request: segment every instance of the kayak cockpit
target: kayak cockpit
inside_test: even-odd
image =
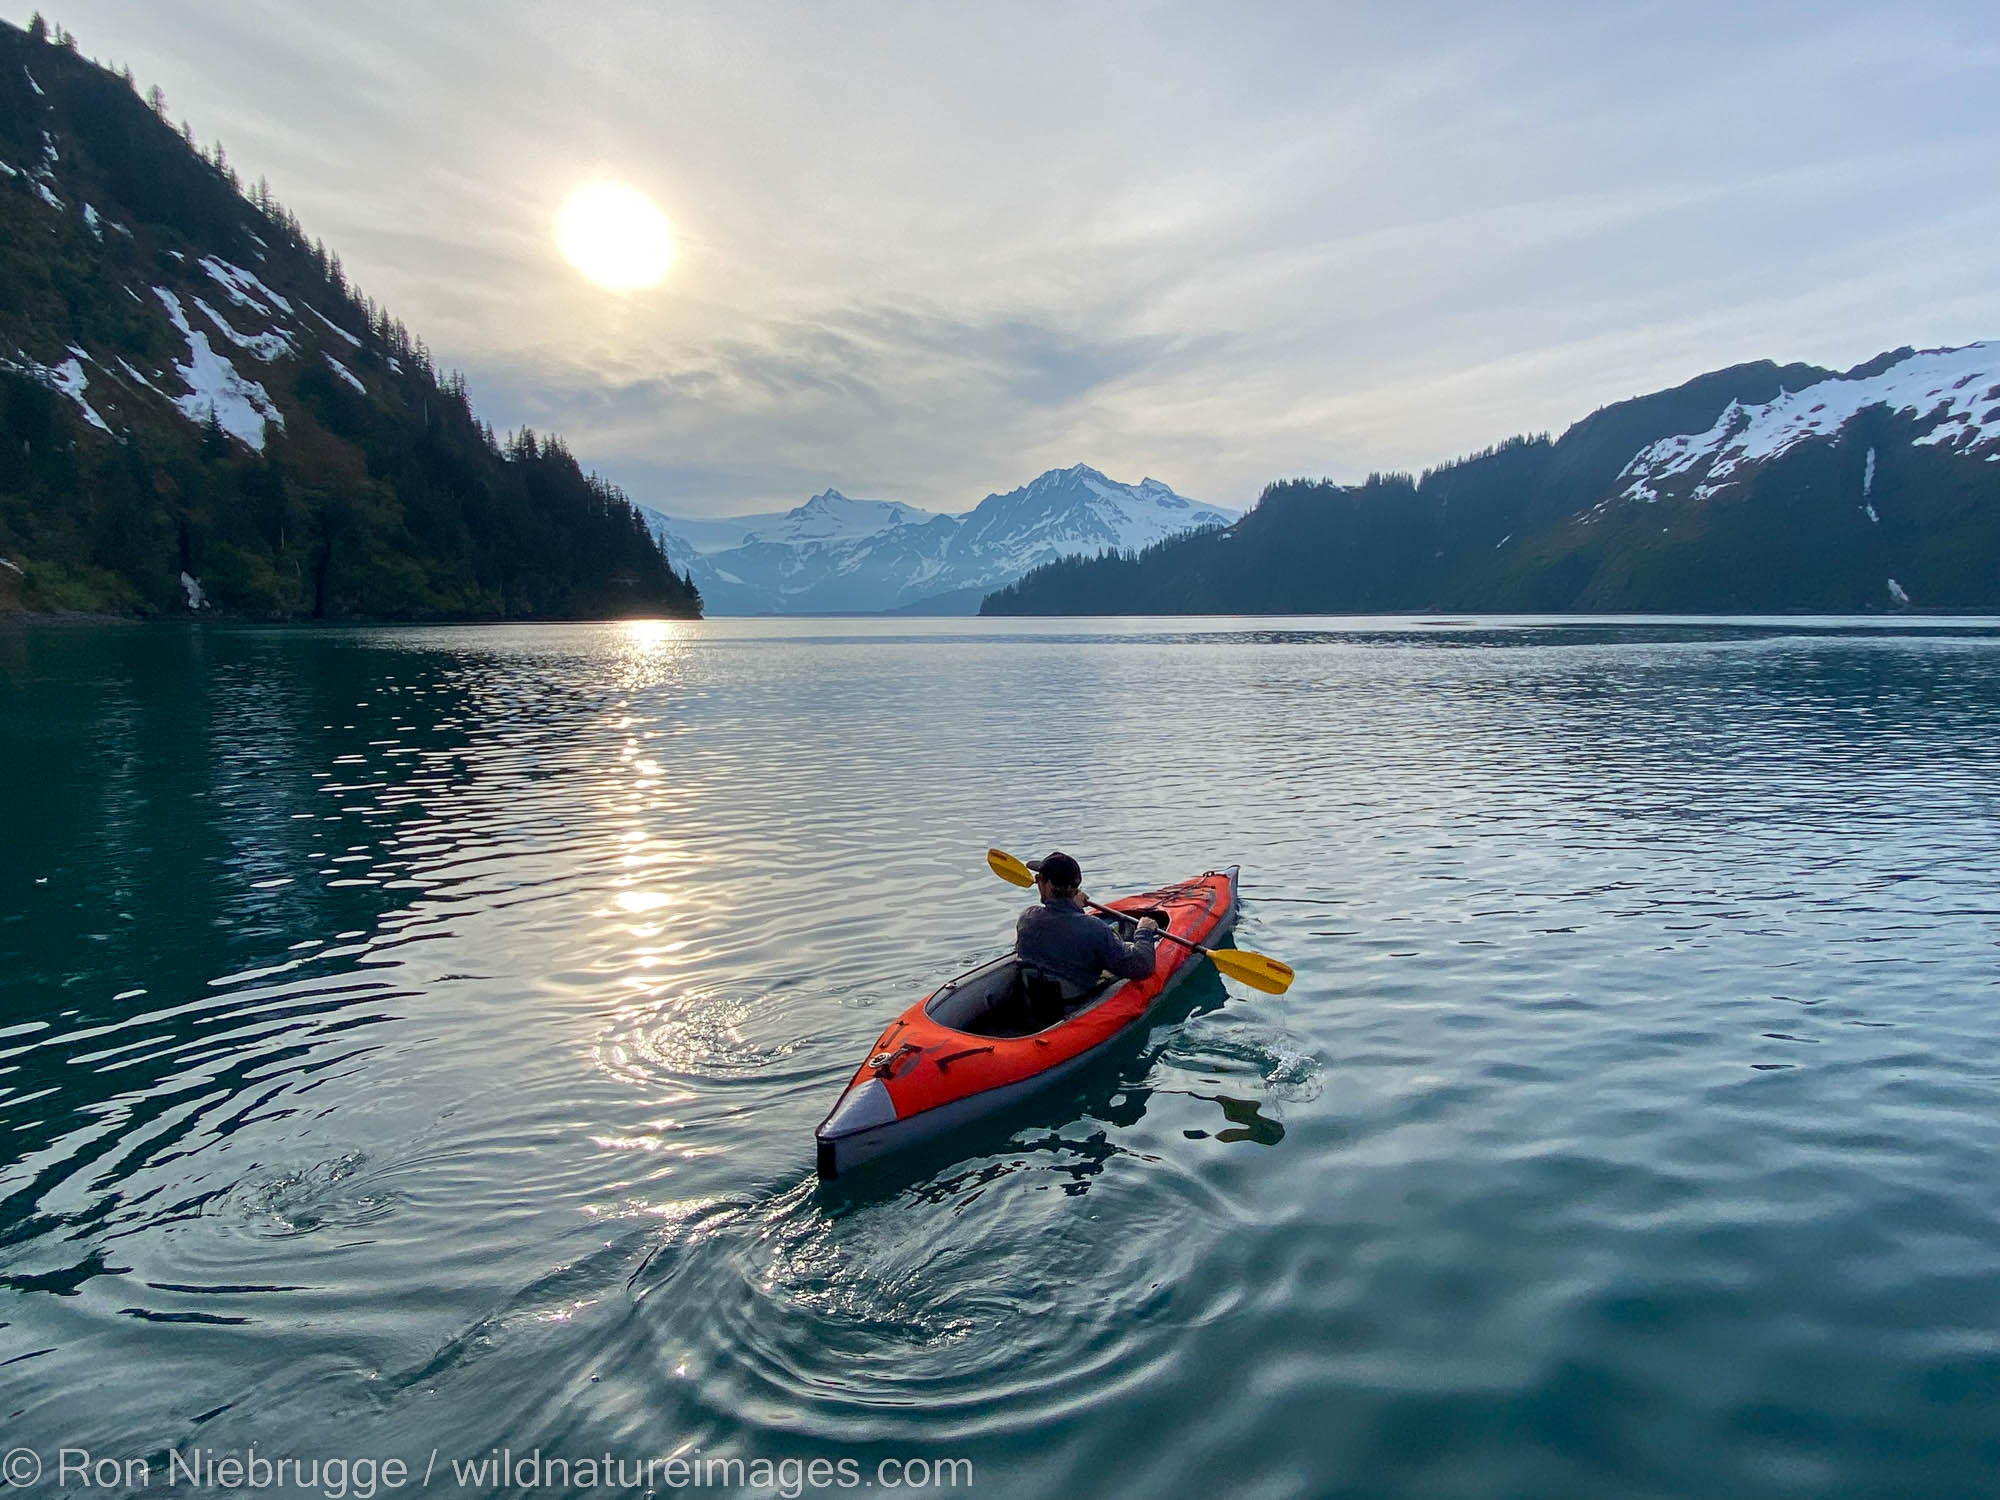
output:
[[[1065,999],[1058,986],[1024,970],[1016,955],[1008,954],[954,980],[939,990],[925,1006],[925,1014],[938,1025],[973,1035],[993,1037],[1022,1037],[1045,1031],[1101,1001],[1119,981],[1108,981],[1080,997]]]

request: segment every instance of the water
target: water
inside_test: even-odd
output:
[[[804,621],[369,630],[9,627],[0,656],[0,1445],[56,1453],[143,1460],[162,1494],[173,1453],[400,1461],[462,1494],[452,1461],[516,1455],[824,1461],[876,1489],[877,1464],[969,1458],[979,1494],[1152,1496],[1945,1495],[1987,1491],[2000,1453],[2000,849],[2000,629],[1823,622],[1373,621]],[[1247,909],[1238,942],[1297,966],[1281,999],[1203,979],[1076,1087],[871,1180],[817,1187],[810,1133],[880,1027],[912,998],[1000,948],[1022,896],[985,871],[986,847],[1077,852],[1099,896],[1241,860]]]

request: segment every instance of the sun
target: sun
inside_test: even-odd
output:
[[[630,186],[601,180],[579,187],[566,200],[556,220],[557,239],[564,256],[588,278],[607,289],[624,292],[655,286],[663,278],[672,258],[671,232],[665,215],[647,196]]]

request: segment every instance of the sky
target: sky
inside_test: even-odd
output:
[[[349,276],[468,379],[476,409],[496,428],[552,431],[639,502],[684,517],[784,510],[823,488],[953,512],[1074,462],[1243,508],[1274,478],[1421,469],[1524,432],[1558,431],[1600,406],[1750,359],[1849,367],[1885,349],[2000,338],[2000,37],[1990,2],[1883,3],[1258,4],[561,4],[506,0],[286,5],[270,0],[56,0],[42,8],[87,54],[164,88],[169,107],[339,253]],[[672,223],[675,262],[658,287],[616,294],[585,280],[559,253],[554,218],[571,190],[599,179],[640,188]]]

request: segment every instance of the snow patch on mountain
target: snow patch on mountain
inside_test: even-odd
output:
[[[307,304],[301,304],[325,327],[357,350],[361,348],[361,340],[326,317],[316,309]]]
[[[323,357],[338,377],[347,383],[357,392],[366,395],[366,388],[362,382],[338,360],[332,354],[323,352]]]
[[[165,393],[161,392],[146,375],[120,355],[116,361],[130,378],[136,381],[146,389],[160,395],[165,399]]]
[[[220,284],[229,298],[238,305],[255,309],[269,315],[274,315],[280,309],[287,314],[294,312],[290,301],[269,288],[254,275],[213,255],[207,255],[199,263],[204,271]]]
[[[205,422],[211,413],[224,431],[259,453],[264,449],[266,424],[284,428],[284,417],[262,385],[239,374],[226,358],[214,351],[204,333],[191,326],[176,294],[158,286],[152,289],[189,345],[189,362],[173,366],[188,388],[188,394],[173,399],[176,407],[193,422]]]
[[[267,363],[295,352],[289,337],[279,333],[242,334],[218,311],[203,298],[196,296],[191,299],[219,332],[233,344]]]
[[[64,208],[64,202],[53,191],[51,185],[54,181],[54,168],[61,158],[53,137],[45,130],[41,135],[43,145],[42,160],[28,175],[30,187],[48,206],[61,212]]]
[[[86,398],[88,379],[81,362],[86,356],[83,351],[73,347],[68,351],[72,357],[60,365],[44,365],[17,351],[18,360],[0,359],[0,367],[25,375],[69,398],[80,410],[86,421],[109,434],[113,430]]]
[[[107,227],[130,238],[132,233],[128,227],[114,220],[105,218],[90,204],[86,202],[80,205],[80,213],[88,230],[101,243],[104,237],[104,229]],[[0,163],[0,169],[4,169],[4,163]]]
[[[1932,424],[1915,444],[1948,446],[1967,454],[2000,442],[2000,344],[1981,342],[1958,348],[1913,352],[1868,375],[1852,372],[1815,383],[1757,406],[1732,402],[1707,432],[1663,438],[1637,453],[1619,477],[1618,499],[1653,503],[1669,491],[1702,501],[1746,477],[1750,470],[1807,441],[1834,437],[1862,411],[1879,405]],[[1873,463],[1865,476],[1864,494],[1873,486]]]

